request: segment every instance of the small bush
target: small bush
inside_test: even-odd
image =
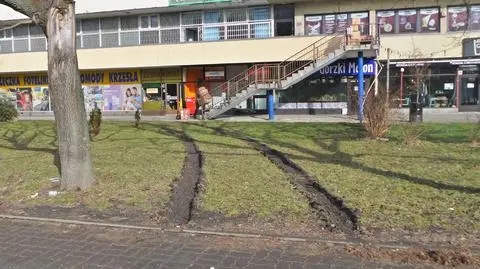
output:
[[[134,116],[135,118],[135,127],[137,127],[138,128],[140,124],[141,118],[141,113],[140,109],[137,109]]]
[[[1,98],[0,96],[0,122],[8,122],[13,120],[17,118],[18,116],[18,112],[16,108],[13,103],[5,98]]]
[[[366,97],[364,108],[364,120],[363,124],[366,131],[369,137],[373,139],[379,139],[384,138],[391,126],[389,103],[387,100],[387,94],[386,90],[382,89],[375,95],[372,90]]]
[[[97,136],[100,132],[100,128],[102,120],[102,113],[100,109],[96,106],[95,107],[90,113],[89,125],[90,129],[90,136],[92,137]]]

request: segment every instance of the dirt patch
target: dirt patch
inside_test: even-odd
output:
[[[449,267],[472,266],[476,268],[480,265],[480,259],[478,256],[474,256],[468,249],[457,248],[453,249],[452,248],[432,250],[419,248],[399,249],[390,249],[359,246],[346,246],[344,249],[347,254],[356,256],[366,260],[385,260],[404,263],[417,264],[435,264]]]
[[[202,166],[203,162],[202,158],[202,154],[198,149],[193,140],[184,133],[180,133],[174,130],[166,129],[164,130],[169,134],[175,136],[183,141],[186,149],[186,155],[183,169],[182,176],[172,183],[172,195],[168,204],[168,221],[170,224],[181,225],[187,224],[190,220],[192,216],[192,211],[194,204],[195,197],[197,196],[198,190],[198,185],[200,181],[202,173]]]
[[[42,205],[35,206],[19,205],[15,206],[11,205],[7,208],[5,208],[1,211],[4,213],[21,216],[72,220],[88,221],[92,221],[104,223],[111,223],[131,225],[148,225],[153,223],[149,220],[151,215],[147,212],[142,212],[132,209],[120,208],[115,206],[103,211],[90,208],[84,205],[77,205],[69,207],[52,206]]]

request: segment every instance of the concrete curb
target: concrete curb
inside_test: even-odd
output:
[[[0,214],[0,219],[41,222],[76,225],[123,229],[140,230],[153,231],[171,233],[177,233],[195,235],[197,235],[240,238],[249,239],[276,240],[281,241],[311,243],[321,243],[346,246],[347,245],[355,245],[357,246],[368,245],[373,247],[391,249],[408,249],[416,247],[412,245],[376,244],[376,243],[357,241],[336,240],[317,238],[303,238],[299,237],[277,236],[248,233],[222,232],[185,229],[168,229],[156,227],[130,225],[107,223],[84,221],[62,219],[46,218],[20,216]],[[423,246],[430,249],[432,247]]]

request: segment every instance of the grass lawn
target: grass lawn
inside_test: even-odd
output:
[[[250,215],[265,218],[279,216],[297,218],[304,218],[309,212],[309,207],[306,199],[293,189],[286,175],[251,146],[240,140],[216,134],[213,130],[194,124],[181,124],[186,133],[195,140],[200,150],[205,156],[204,170],[206,179],[206,190],[202,198],[203,210],[222,213],[228,216]]]
[[[170,183],[181,174],[185,153],[184,145],[177,137],[165,133],[166,128],[183,131],[195,140],[205,157],[204,166],[206,189],[201,195],[204,210],[232,216],[250,215],[266,219],[280,216],[300,220],[310,217],[308,201],[292,187],[284,173],[248,144],[238,139],[216,133],[202,124],[241,132],[245,135],[252,136],[287,154],[295,162],[317,178],[333,194],[344,199],[349,207],[361,209],[361,224],[369,228],[392,228],[425,229],[432,227],[470,231],[480,230],[480,148],[472,146],[468,139],[475,127],[471,124],[422,124],[425,131],[418,142],[408,146],[403,143],[404,129],[411,125],[395,125],[389,134],[390,141],[386,142],[366,140],[361,126],[352,124],[288,123],[237,123],[209,122],[184,124],[167,122],[143,124],[141,129],[135,129],[130,122],[105,122],[101,134],[92,142],[97,185],[84,194],[67,194],[52,198],[42,195],[32,200],[31,195],[51,189],[49,178],[59,175],[54,160],[56,144],[52,122],[25,122],[0,124],[0,199],[35,204],[54,204],[69,205],[81,202],[93,208],[104,209],[113,206],[139,208],[143,210],[163,209],[170,196]]]
[[[403,143],[403,130],[410,125],[397,125],[389,132],[390,142],[370,141],[363,139],[364,135],[360,126],[355,124],[255,123],[218,123],[214,124],[223,128],[236,130],[265,142],[272,147],[287,153],[291,159],[317,178],[323,186],[346,201],[347,205],[362,210],[361,222],[364,226],[372,228],[391,228],[424,229],[432,227],[440,227],[450,230],[459,229],[474,231],[480,229],[480,148],[473,147],[468,138],[474,126],[470,124],[425,124],[421,126],[425,131],[416,144],[407,146]]]
[[[142,129],[133,128],[131,123],[119,123],[107,122],[102,125],[102,131],[92,144],[95,172],[98,183],[88,192],[81,194],[70,193],[52,198],[45,195],[32,199],[31,196],[38,192],[47,191],[52,188],[49,178],[58,176],[58,171],[54,163],[54,157],[56,146],[56,140],[53,122],[41,121],[33,122],[24,121],[20,122],[0,124],[0,191],[1,200],[20,201],[32,204],[46,204],[69,205],[81,202],[92,208],[104,209],[114,205],[121,208],[132,207],[146,210],[163,208],[170,197],[170,190],[169,185],[176,177],[181,175],[184,159],[184,144],[176,138],[159,133],[155,126],[146,126]]]

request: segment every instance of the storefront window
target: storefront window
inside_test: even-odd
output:
[[[398,100],[401,96],[403,105],[407,107],[414,97],[423,103],[426,108],[440,108],[451,107],[455,105],[456,95],[456,67],[448,64],[439,64],[423,65],[404,67],[403,78],[400,75],[400,67],[396,68],[392,68],[390,79],[390,95],[393,100]],[[383,86],[387,82],[384,74],[381,78]]]

